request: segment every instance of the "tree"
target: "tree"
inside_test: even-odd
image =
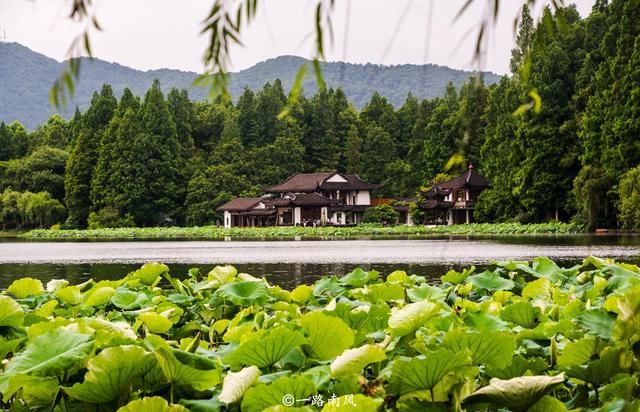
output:
[[[366,137],[363,144],[362,159],[362,177],[367,181],[375,183],[383,182],[387,177],[385,171],[385,165],[393,162],[398,158],[394,142],[389,134],[379,126],[373,125],[367,126]],[[382,193],[388,193],[393,188],[385,187]]]
[[[620,213],[619,217],[623,228],[627,230],[632,230],[636,231],[640,230],[640,166],[628,170],[622,177],[619,183]]]
[[[65,168],[69,154],[63,150],[44,146],[37,149],[27,157],[11,160],[6,163],[2,185],[2,189],[10,188],[19,191],[41,192],[46,191],[56,199],[64,199],[64,182]]]
[[[532,42],[535,26],[530,12],[529,7],[525,2],[522,7],[521,15],[519,21],[518,33],[516,39],[516,47],[511,52],[510,68],[512,73],[516,74],[525,61],[528,52]]]
[[[72,151],[67,165],[65,179],[65,202],[68,208],[69,216],[69,225],[84,227],[91,208],[91,184],[98,159],[98,152],[101,144],[103,132],[111,120],[118,104],[109,85],[103,85],[100,95],[95,92],[90,106],[83,118],[84,127],[80,131],[75,146]]]
[[[237,175],[231,167],[227,165],[222,165],[218,166],[211,166],[203,170],[196,172],[189,182],[186,203],[186,220],[188,225],[199,225],[214,224],[222,219],[221,213],[216,212],[216,208],[238,196],[245,196],[255,194],[254,188],[249,185],[246,179],[242,176]]]
[[[599,227],[610,227],[615,225],[615,212],[611,204],[609,193],[613,185],[609,177],[600,169],[587,165],[580,170],[573,183],[573,192],[575,199],[577,212],[576,217],[578,221],[585,223],[587,229],[592,230]]]
[[[379,223],[385,225],[393,225],[397,224],[399,219],[400,215],[392,206],[385,204],[372,207],[368,208],[363,215],[363,223]]]
[[[424,174],[427,176],[433,176],[441,172],[445,171],[447,162],[456,151],[461,147],[462,141],[462,137],[458,105],[458,96],[454,86],[450,83],[447,87],[445,95],[437,104],[433,110],[425,131],[424,146],[423,152],[424,160]]]
[[[343,154],[346,172],[349,174],[358,174],[362,173],[362,156],[363,140],[357,127],[352,124],[348,130],[345,142],[345,148]]]

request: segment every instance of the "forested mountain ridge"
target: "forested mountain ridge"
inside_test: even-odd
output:
[[[342,87],[348,99],[356,107],[361,109],[375,91],[384,96],[397,108],[401,105],[409,92],[421,99],[442,96],[449,81],[458,87],[473,73],[432,64],[422,65],[409,64],[389,66],[332,62],[321,64],[325,80],[329,87]],[[17,119],[31,130],[46,121],[53,112],[48,100],[49,89],[63,68],[63,64],[16,43],[0,43],[0,120],[9,123]],[[69,118],[77,106],[83,111],[89,106],[92,93],[106,83],[111,85],[116,96],[120,97],[126,86],[136,95],[143,95],[150,87],[154,79],[159,79],[165,93],[172,88],[187,88],[191,99],[198,101],[206,98],[208,92],[205,88],[191,87],[197,73],[166,69],[143,71],[98,59],[83,59],[81,66],[81,76],[77,83],[75,96],[62,113],[65,118]],[[284,89],[288,91],[299,67],[308,61],[300,57],[290,56],[281,56],[257,64],[250,68],[230,75],[229,91],[235,100],[246,86],[256,92],[266,83],[281,79]],[[314,76],[308,75],[303,88],[308,95],[317,92]],[[485,84],[493,84],[499,80],[499,76],[488,72],[484,74]]]

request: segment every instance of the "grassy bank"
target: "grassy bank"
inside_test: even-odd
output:
[[[62,279],[44,284],[29,277],[14,281],[0,296],[0,409],[40,410],[199,411],[275,411],[293,405],[306,412],[439,410],[588,411],[636,411],[640,405],[639,318],[640,268],[590,256],[581,264],[566,269],[541,256],[531,262],[499,262],[480,274],[473,267],[443,274],[438,285],[432,285],[425,278],[398,271],[387,274],[357,269],[341,277],[324,277],[309,285],[301,285],[289,291],[224,265],[205,274],[193,269],[179,278],[170,275],[168,266],[152,262],[120,279],[71,285]]]
[[[578,233],[583,231],[582,227],[574,224],[558,223],[525,224],[511,223],[500,223],[498,224],[479,224],[444,226],[429,227],[425,226],[401,226],[385,227],[373,225],[360,225],[356,227],[273,227],[251,228],[235,228],[227,229],[212,226],[194,227],[115,228],[111,229],[79,230],[33,230],[22,235],[22,237],[34,239],[176,239],[182,238],[197,239],[222,239],[228,237],[237,239],[248,238],[274,238],[291,239],[299,237],[304,238],[351,238],[363,236],[419,236],[456,234],[467,235],[498,234],[533,234],[556,233]]]

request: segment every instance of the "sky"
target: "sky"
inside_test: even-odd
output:
[[[486,56],[479,68],[473,61],[473,52],[479,24],[489,0],[475,0],[459,19],[454,20],[464,0],[337,0],[333,14],[334,43],[326,46],[326,60],[391,65],[409,63],[417,64],[432,63],[466,70],[478,68],[505,75],[509,70],[509,60],[515,37],[513,25],[523,1],[515,0],[501,0],[498,22],[491,27]],[[203,72],[202,56],[207,44],[207,38],[200,34],[202,22],[214,0],[94,0],[94,13],[104,31],[89,31],[94,57],[142,70],[167,68]],[[313,57],[314,0],[259,0],[256,19],[241,32],[243,45],[231,48],[232,71],[242,70],[264,60],[282,55]],[[69,49],[75,37],[84,29],[86,22],[73,22],[68,17],[70,0],[0,0],[0,39],[19,43],[59,61],[69,58]],[[580,14],[586,17],[595,0],[574,0]],[[547,0],[537,0],[533,10],[534,18],[540,14]]]

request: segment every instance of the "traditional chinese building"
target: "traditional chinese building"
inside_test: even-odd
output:
[[[382,185],[367,183],[357,175],[348,175],[336,172],[296,174],[276,185],[264,189],[265,196],[253,198],[237,198],[216,209],[224,213],[224,224],[226,228],[237,226],[280,226],[324,224],[349,225],[359,223],[365,210],[371,206],[371,190],[381,189]]]
[[[446,182],[434,185],[429,189],[421,193],[424,200],[418,204],[418,207],[424,211],[425,219],[425,224],[458,224],[473,223],[473,212],[478,199],[479,194],[485,189],[490,187],[488,180],[483,176],[475,171],[473,165],[469,165],[468,170],[461,175]]]

